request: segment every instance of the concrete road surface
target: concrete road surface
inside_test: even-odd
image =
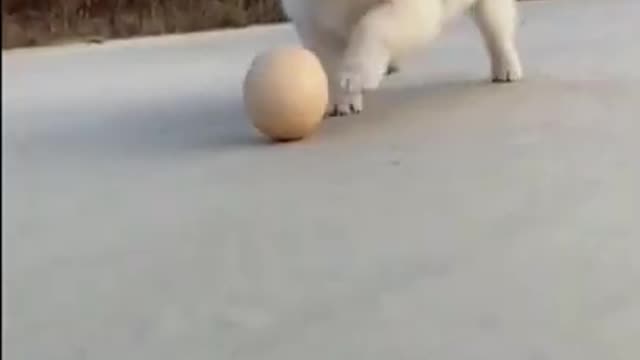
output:
[[[286,360],[486,360],[640,360],[640,52],[638,38],[640,3],[636,0],[561,0],[523,2],[520,41],[528,79],[512,86],[487,83],[488,65],[478,34],[467,19],[455,23],[446,34],[386,82],[382,90],[367,97],[368,108],[362,116],[328,120],[308,142],[269,146],[248,124],[241,108],[240,84],[245,69],[257,51],[296,40],[287,26],[3,53],[2,107],[3,255],[3,357],[9,360]]]

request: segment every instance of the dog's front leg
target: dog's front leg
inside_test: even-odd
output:
[[[362,108],[362,95],[357,93],[346,93],[340,85],[339,72],[341,61],[344,57],[345,49],[345,43],[340,39],[325,32],[310,22],[297,22],[295,24],[297,33],[304,46],[308,49],[314,52],[322,64],[328,78],[329,86],[329,101],[325,116],[340,116],[359,112]]]
[[[363,107],[362,101],[354,104],[352,99],[361,99],[363,92],[377,89],[393,61],[437,33],[439,27],[440,13],[441,9],[438,2],[419,2],[412,0],[392,0],[374,7],[367,12],[354,27],[350,35],[341,65],[338,72],[339,84],[344,94],[343,98],[338,103],[338,109],[341,114],[347,114],[361,111]]]
[[[475,5],[472,12],[476,22],[483,35],[485,43],[491,59],[492,78],[494,82],[513,82],[519,80],[523,77],[523,71],[520,59],[515,43],[515,37],[517,21],[517,10],[515,0],[479,0]]]

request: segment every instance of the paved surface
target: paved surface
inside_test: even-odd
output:
[[[240,78],[256,50],[295,39],[287,26],[234,32],[3,53],[2,143],[3,177],[3,355],[12,360],[271,359],[425,359],[640,360],[640,115],[640,51],[637,40],[638,0],[561,0],[524,3],[521,43],[528,79],[514,86],[486,84],[487,62],[477,34],[466,19],[457,24],[423,56],[413,60],[378,93],[369,97],[367,113],[357,118],[329,120],[310,141],[282,146],[267,146],[246,123],[240,103]]]

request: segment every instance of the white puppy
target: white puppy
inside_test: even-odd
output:
[[[282,0],[284,10],[293,23],[304,46],[315,52],[322,62],[330,78],[331,100],[329,115],[346,115],[363,111],[363,91],[377,89],[386,74],[396,70],[395,64],[408,53],[437,36],[445,24],[454,17],[470,10],[483,36],[491,59],[493,80],[497,82],[510,82],[522,78],[522,70],[518,53],[515,46],[516,8],[515,0]]]

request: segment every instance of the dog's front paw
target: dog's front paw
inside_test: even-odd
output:
[[[336,89],[334,89],[335,99],[329,112],[330,116],[344,116],[361,113],[364,110],[363,95],[366,91],[371,91],[378,88],[387,71],[397,71],[396,67],[375,66],[374,62],[363,64],[364,63],[352,61],[345,64],[342,69],[337,75]]]
[[[358,114],[363,111],[363,98],[362,93],[351,93],[347,94],[344,94],[338,98],[335,102],[331,103],[329,110],[328,108],[327,116],[332,117],[337,117]]]
[[[362,112],[364,107],[363,100],[363,93],[364,89],[362,79],[357,72],[351,71],[344,71],[338,75],[336,88],[333,91],[332,101],[326,115],[332,117],[353,115]]]
[[[495,62],[492,67],[492,81],[496,83],[505,83],[514,82],[523,79],[523,72],[521,64],[517,56],[513,56]]]

